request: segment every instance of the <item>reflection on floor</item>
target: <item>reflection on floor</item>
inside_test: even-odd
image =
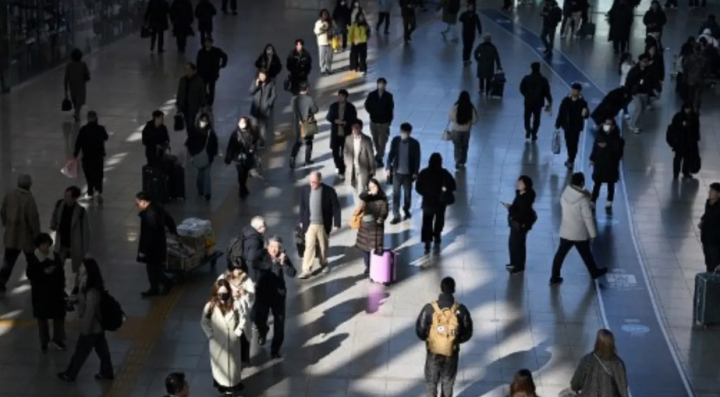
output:
[[[626,360],[634,395],[677,396],[685,392],[660,329],[663,323],[698,396],[716,395],[719,390],[717,359],[709,355],[719,348],[711,332],[690,329],[692,276],[703,267],[694,225],[702,210],[706,186],[719,170],[712,93],[708,93],[703,121],[703,169],[698,180],[672,184],[670,178],[671,155],[664,145],[663,127],[676,108],[670,94],[662,96],[660,110],[647,115],[647,134],[629,137],[625,164],[626,192],[620,191],[613,218],[598,218],[601,235],[594,250],[605,265],[617,270],[598,296],[575,253],[570,255],[564,269],[565,283],[557,289],[546,286],[561,213],[557,201],[568,176],[561,157],[549,151],[553,119],[545,117],[537,145],[525,143],[517,83],[537,56],[527,45],[539,28],[536,9],[521,9],[508,28],[499,14],[483,13],[482,22],[498,46],[509,81],[503,100],[478,98],[481,121],[473,131],[467,171],[457,175],[460,188],[457,204],[450,208],[441,255],[425,257],[419,244],[419,201],[414,199],[412,220],[387,228],[386,245],[396,247],[400,258],[399,282],[390,288],[369,284],[364,278],[352,231],[345,227],[331,238],[331,272],[307,282],[291,282],[284,361],[270,361],[267,350],[253,348],[253,367],[245,370],[246,395],[424,396],[423,367],[424,347],[414,335],[414,320],[423,303],[435,297],[440,279],[448,274],[458,280],[458,298],[470,308],[477,327],[473,339],[463,347],[456,394],[464,397],[505,395],[507,382],[518,367],[533,369],[542,396],[556,395],[569,381],[578,359],[591,348],[596,330],[608,321],[618,336],[620,353]],[[75,385],[58,384],[53,375],[66,365],[71,353],[40,354],[30,309],[28,285],[19,263],[11,291],[1,305],[4,318],[0,323],[0,396],[98,396],[162,396],[164,375],[174,369],[187,372],[194,395],[213,395],[207,344],[199,326],[200,311],[216,271],[202,268],[170,295],[153,301],[140,300],[139,292],[147,287],[144,268],[135,262],[138,220],[132,197],[140,187],[140,165],[144,160],[138,132],[154,108],[165,108],[172,114],[173,98],[184,58],[171,49],[162,56],[148,54],[147,43],[132,37],[88,59],[93,75],[87,97],[110,132],[104,206],[87,205],[92,229],[92,252],[99,260],[111,291],[120,298],[130,318],[123,330],[109,337],[119,380],[105,387],[91,379],[98,362],[92,356]],[[366,122],[362,101],[378,77],[386,77],[397,102],[393,135],[400,122],[410,121],[422,146],[424,159],[437,150],[452,165],[452,146],[440,140],[448,110],[463,88],[475,94],[474,67],[462,69],[458,45],[442,42],[435,20],[425,16],[411,46],[403,47],[398,16],[391,35],[372,38],[370,72],[366,79],[341,73],[315,79],[313,91],[324,111],[338,89],[347,88]],[[51,208],[69,182],[57,172],[67,158],[76,129],[69,117],[56,111],[61,72],[56,70],[0,99],[0,172],[4,190],[11,188],[18,173],[31,172],[44,227],[48,226]],[[188,201],[168,206],[176,219],[192,216],[211,218],[222,245],[255,215],[264,214],[270,230],[291,242],[297,209],[297,190],[310,170],[322,170],[326,183],[337,185],[347,220],[351,206],[350,190],[334,177],[325,124],[321,124],[313,167],[290,172],[287,167],[288,137],[280,135],[266,154],[266,180],[252,180],[249,201],[238,203],[233,169],[216,164],[213,171],[213,200],[209,205],[193,195],[194,170],[187,168]],[[310,31],[318,9],[330,1],[307,3],[288,1],[248,5],[241,21],[258,21],[267,15],[277,15],[285,24],[242,23],[232,17],[218,17],[216,43],[230,55],[230,65],[223,71],[213,112],[223,147],[238,116],[247,112],[249,101],[244,91],[254,72],[251,65],[266,42],[273,42],[283,55],[296,36],[304,36],[315,54]],[[539,220],[529,237],[529,271],[523,276],[508,277],[505,270],[507,229],[504,210],[498,201],[512,199],[515,178],[524,173],[535,179]],[[607,26],[598,21],[598,38],[591,46],[569,41],[558,47],[589,78],[587,91],[611,89],[617,80],[609,48],[604,42]],[[557,99],[567,93],[567,80],[575,80],[558,55],[543,70]],[[278,130],[286,131],[289,96],[282,94],[276,111]],[[669,29],[684,29],[702,16],[671,18]],[[636,239],[652,288],[647,288],[632,236]],[[648,291],[655,291],[662,322],[655,320]],[[673,381],[667,394],[652,388],[659,378]],[[667,358],[660,367],[647,350],[648,343]],[[173,150],[180,152],[185,134],[172,133]],[[669,36],[667,45],[677,49],[684,34]],[[644,317],[622,310],[627,307],[646,309]],[[648,324],[649,334],[624,334]],[[348,53],[340,53],[335,62],[346,65]],[[515,37],[519,24],[530,30]],[[71,347],[77,328],[70,324]],[[632,211],[624,210],[625,196]]]

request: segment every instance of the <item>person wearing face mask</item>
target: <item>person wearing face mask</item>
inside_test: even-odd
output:
[[[280,59],[273,45],[269,43],[265,46],[263,51],[258,57],[255,62],[255,67],[259,70],[257,71],[263,70],[266,74],[269,79],[274,81],[279,74],[282,70],[282,64]]]
[[[262,147],[268,130],[274,131],[273,124],[273,115],[274,103],[277,97],[274,81],[268,77],[267,72],[263,69],[259,69],[255,79],[250,85],[249,92],[252,97],[252,103],[250,109],[251,116],[257,121],[259,142]]]
[[[365,75],[367,72],[367,58],[368,44],[371,34],[371,29],[365,18],[365,13],[358,13],[349,29],[348,36],[348,40],[351,44],[350,59],[350,70]]]
[[[271,344],[271,358],[276,359],[281,358],[280,352],[284,339],[284,329],[287,293],[285,277],[294,278],[297,272],[293,265],[287,257],[282,245],[282,240],[277,236],[273,236],[268,239],[268,245],[262,255],[255,259],[251,265],[257,275],[255,282],[256,292],[256,300],[254,312],[254,319],[258,332],[258,344],[263,347],[266,343],[269,330],[267,323],[269,313],[272,312],[273,320],[273,336]]]
[[[441,239],[445,221],[445,216],[447,207],[455,202],[454,194],[457,189],[456,180],[448,170],[443,167],[443,159],[440,153],[434,153],[429,157],[428,167],[420,171],[417,180],[416,187],[416,191],[422,198],[422,209],[423,213],[421,233],[421,240],[424,244],[425,254],[429,253],[431,249],[431,244],[434,243],[435,251],[439,252],[441,245]]]
[[[204,308],[201,323],[201,327],[209,341],[209,349],[211,360],[211,367],[214,385],[222,395],[233,396],[243,390],[241,373],[242,369],[242,344],[240,340],[243,335],[252,335],[252,324],[249,318],[249,313],[245,310],[240,309],[241,306],[235,304],[231,285],[227,279],[220,279],[215,282],[212,289],[211,296]]]
[[[240,199],[244,201],[249,194],[247,186],[247,181],[251,170],[256,167],[256,155],[258,139],[257,134],[253,130],[247,117],[241,117],[238,122],[235,132],[231,135],[226,149],[225,160],[226,166],[232,163],[236,166]]]
[[[352,21],[351,16],[351,11],[346,0],[338,0],[332,14],[333,23],[338,32],[342,37],[342,49],[343,51],[347,49],[347,36],[349,27]],[[336,48],[336,52],[340,51]]]
[[[167,128],[164,124],[164,112],[157,110],[152,113],[152,120],[148,121],[142,131],[142,143],[145,147],[145,155],[148,167],[158,168],[162,165],[164,152],[169,148],[170,144],[169,134]]]
[[[352,122],[351,128],[352,134],[345,137],[344,154],[343,154],[346,173],[346,180],[354,190],[354,198],[357,203],[357,197],[365,188],[369,179],[374,177],[376,170],[376,164],[373,153],[372,139],[361,132],[363,125],[361,120],[356,120]]]
[[[393,218],[390,223],[394,225],[400,223],[400,200],[401,186],[404,198],[403,204],[404,220],[411,218],[411,205],[412,185],[418,177],[421,155],[420,143],[415,138],[411,137],[412,127],[411,123],[402,123],[400,127],[400,135],[392,139],[387,159],[387,167],[386,171],[387,179],[392,182],[393,186],[392,201],[393,199]]]
[[[602,131],[598,134],[590,156],[590,164],[593,169],[592,177],[594,184],[592,191],[591,198],[593,208],[599,196],[602,184],[606,184],[608,193],[605,209],[609,214],[612,210],[612,204],[615,192],[615,184],[619,181],[621,160],[624,154],[624,149],[625,141],[620,135],[614,119],[608,119],[603,126]]]
[[[188,62],[185,66],[185,75],[179,81],[176,97],[176,106],[178,113],[182,114],[185,121],[186,131],[189,135],[195,125],[197,115],[208,104],[205,84],[202,79],[197,73],[197,68],[195,64]]]
[[[322,9],[319,14],[319,18],[316,22],[314,28],[314,33],[317,39],[320,72],[324,75],[328,75],[332,74],[332,61],[333,51],[331,45],[332,32],[333,26],[328,9]]]
[[[50,221],[50,230],[56,232],[57,243],[54,248],[63,264],[67,259],[71,259],[72,277],[68,280],[67,289],[75,294],[77,290],[78,280],[78,271],[84,259],[89,252],[91,233],[86,209],[77,203],[77,201],[81,194],[81,190],[75,186],[70,186],[65,190],[64,197],[56,202]]]
[[[241,263],[236,263],[228,270],[219,276],[218,281],[223,279],[227,280],[231,288],[236,310],[242,311],[246,316],[250,317],[255,300],[256,292],[254,283],[246,271],[242,269],[244,265]],[[246,334],[244,333],[240,336],[241,350],[241,361],[245,367],[250,365],[250,343],[248,338],[253,338],[251,333]]]
[[[301,39],[296,39],[294,48],[288,56],[286,62],[286,67],[289,73],[289,74],[284,85],[286,90],[292,92],[293,95],[298,95],[300,84],[307,81],[312,68],[312,59],[308,51],[304,47],[304,41]]]
[[[356,108],[348,99],[349,93],[344,89],[338,90],[338,100],[330,106],[327,114],[326,119],[331,124],[330,139],[330,145],[337,174],[339,178],[344,179],[345,175],[345,165],[343,156],[346,138],[351,132],[350,123],[357,119],[357,112]]]
[[[215,89],[216,83],[219,78],[220,70],[226,67],[228,62],[228,57],[226,53],[219,48],[214,46],[214,40],[209,36],[204,39],[203,46],[198,52],[196,62],[198,74],[201,78],[204,84],[207,101],[208,106],[213,106],[215,95]]]
[[[393,94],[386,90],[387,82],[385,78],[382,77],[377,80],[377,89],[369,93],[364,103],[364,106],[370,117],[370,126],[372,138],[375,148],[375,158],[378,166],[382,167],[387,142],[389,138],[391,124],[394,118],[394,99]]]
[[[699,115],[694,111],[691,104],[686,103],[679,112],[675,114],[667,131],[666,140],[668,144],[674,152],[673,167],[673,179],[677,180],[682,169],[684,178],[692,178],[692,173],[699,172],[700,156],[699,158],[700,123]]]
[[[526,264],[526,243],[527,235],[538,218],[533,206],[536,196],[533,186],[533,181],[529,176],[523,175],[518,178],[516,185],[516,192],[515,197],[512,203],[503,203],[503,205],[508,211],[508,223],[510,227],[509,245],[509,251],[510,263],[506,265],[506,269],[512,274],[524,272]]]
[[[585,126],[585,121],[589,116],[588,104],[581,95],[582,87],[579,83],[572,83],[570,94],[562,100],[558,112],[555,124],[556,130],[563,129],[567,153],[568,157],[565,163],[566,168],[572,169],[576,158],[580,136]]]
[[[382,189],[379,182],[372,177],[368,182],[366,190],[359,195],[361,213],[362,217],[357,235],[355,246],[362,252],[365,266],[364,274],[369,275],[370,260],[372,253],[382,253],[384,249],[384,223],[388,216],[389,212],[388,198]]]
[[[211,166],[214,159],[218,152],[218,141],[217,136],[211,124],[210,117],[207,113],[203,113],[199,116],[197,127],[192,134],[188,136],[185,145],[191,158],[191,162],[198,172],[196,182],[197,191],[199,196],[203,196],[209,202],[211,198]]]
[[[360,4],[360,0],[352,0],[350,9],[351,9],[350,21],[353,22],[357,20],[357,16],[359,15],[363,15],[363,20],[367,20],[366,15],[364,10]]]
[[[646,53],[639,56],[639,61],[628,73],[625,85],[633,97],[632,101],[633,109],[628,123],[631,130],[636,134],[640,133],[640,128],[638,128],[638,123],[639,119],[649,105],[649,97],[654,89],[653,78],[649,65],[649,59]]]
[[[82,168],[86,179],[87,187],[87,196],[91,199],[95,198],[96,192],[98,205],[103,203],[102,193],[103,189],[104,169],[104,157],[106,156],[105,143],[109,137],[105,127],[99,124],[96,111],[89,111],[87,115],[88,123],[79,130],[76,140],[73,157],[76,161],[81,151],[82,153]]]

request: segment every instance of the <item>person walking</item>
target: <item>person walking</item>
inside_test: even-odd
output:
[[[194,18],[194,14],[191,1],[190,0],[173,0],[170,6],[169,15],[171,21],[173,25],[173,34],[176,39],[176,45],[180,54],[184,54],[186,48],[188,36],[195,36],[191,25],[192,25]]]
[[[508,241],[510,263],[506,265],[507,270],[512,274],[520,273],[524,271],[526,266],[526,245],[527,235],[537,219],[537,215],[533,207],[536,196],[533,186],[533,181],[529,176],[523,175],[518,178],[516,185],[516,192],[515,197],[512,203],[502,203],[508,212],[508,223],[510,228],[509,243]]]
[[[341,179],[345,179],[345,163],[343,158],[346,139],[351,133],[351,128],[350,124],[357,119],[357,111],[355,106],[348,100],[349,92],[344,89],[339,89],[338,94],[337,101],[330,106],[325,119],[330,123],[331,127],[330,132],[330,145],[337,176]]]
[[[306,247],[303,258],[302,271],[298,278],[306,279],[311,276],[313,263],[317,255],[319,259],[321,272],[329,271],[328,262],[329,235],[334,230],[339,230],[341,226],[341,209],[337,194],[334,188],[322,182],[322,176],[320,172],[313,172],[308,176],[309,186],[302,189],[299,213],[299,226],[303,231]]]
[[[531,73],[523,77],[520,86],[520,92],[524,99],[524,118],[525,138],[537,141],[537,136],[540,126],[540,115],[544,105],[547,113],[551,115],[552,109],[552,96],[548,80],[540,72],[540,62],[533,62],[531,65]]]
[[[79,268],[90,251],[91,233],[87,212],[83,206],[79,205],[77,201],[81,194],[81,190],[75,186],[69,186],[64,193],[64,197],[56,202],[50,220],[50,230],[56,233],[55,251],[63,264],[69,259],[71,260],[71,269],[72,276],[67,284],[67,289],[73,295],[77,294]]]
[[[169,24],[168,20],[170,11],[170,7],[167,0],[149,0],[148,2],[144,19],[145,26],[149,29],[151,34],[150,49],[151,53],[155,48],[155,44],[157,44],[158,53],[164,53],[164,37],[165,31],[169,29]]]
[[[258,130],[258,134],[260,142],[265,142],[267,131],[274,131],[273,117],[274,104],[277,98],[277,95],[274,81],[270,79],[265,69],[259,69],[254,80],[251,84],[249,89],[249,93],[252,97],[252,103],[250,107],[250,115],[255,119]]]
[[[88,197],[92,199],[96,198],[99,205],[103,203],[102,197],[104,177],[104,159],[106,155],[105,144],[109,137],[105,127],[98,123],[98,117],[96,111],[89,111],[87,115],[87,124],[80,128],[75,143],[73,154],[75,162],[82,152],[82,167],[86,180]]]
[[[373,147],[371,139],[362,132],[363,123],[359,119],[352,122],[351,127],[352,134],[345,138],[344,153],[343,153],[346,176],[346,181],[353,188],[355,202],[357,203],[359,194],[363,192],[366,188],[368,181],[375,176],[376,168],[376,162],[373,156]]]
[[[80,122],[81,111],[86,102],[87,84],[91,78],[89,69],[86,63],[82,60],[83,54],[79,49],[75,48],[71,53],[70,58],[70,62],[66,65],[64,79],[64,86],[65,98],[71,100],[74,111],[74,118],[75,122]]]
[[[577,83],[572,83],[570,94],[561,101],[555,123],[556,130],[562,129],[564,132],[565,143],[568,157],[564,165],[569,169],[573,169],[581,134],[585,128],[585,120],[590,116],[589,108],[587,103],[581,94],[582,88],[581,84]]]
[[[708,198],[705,204],[705,208],[698,227],[700,231],[700,236],[705,262],[707,272],[720,271],[720,183],[715,182],[709,185]]]
[[[382,77],[377,80],[377,88],[369,93],[364,103],[364,106],[370,117],[370,126],[372,138],[375,149],[375,159],[378,166],[380,167],[384,166],[383,159],[390,133],[390,127],[394,117],[394,97],[392,93],[387,90],[387,80]]]
[[[211,122],[210,116],[206,113],[201,113],[198,119],[198,123],[193,133],[189,135],[185,143],[192,164],[197,170],[196,186],[199,196],[203,196],[208,203],[211,198],[211,173],[213,160],[218,155],[218,139]]]
[[[195,17],[198,21],[198,30],[200,33],[200,44],[205,45],[207,39],[212,37],[213,29],[213,20],[218,11],[210,0],[199,0],[195,8]],[[199,67],[200,62],[198,62]]]
[[[427,304],[423,307],[416,321],[415,331],[418,338],[426,343],[425,380],[428,397],[438,397],[438,386],[440,386],[440,396],[444,397],[453,396],[453,390],[459,362],[460,345],[469,341],[473,334],[473,322],[467,307],[455,299],[456,285],[455,280],[450,277],[444,277],[440,284],[440,294],[437,300]]]
[[[256,302],[254,308],[254,319],[258,332],[258,344],[263,347],[266,343],[269,330],[267,323],[269,313],[272,312],[273,320],[273,336],[271,344],[271,359],[281,359],[280,350],[284,340],[286,310],[287,290],[285,278],[294,278],[297,272],[294,266],[287,257],[282,245],[282,241],[278,236],[269,237],[267,247],[261,255],[251,264],[257,276],[255,281],[256,291]]]
[[[608,14],[608,23],[610,27],[608,38],[613,43],[614,54],[622,54],[628,51],[632,26],[634,19],[634,7],[626,0],[617,0],[612,6]]]
[[[393,217],[390,223],[394,225],[400,223],[400,196],[402,187],[404,220],[410,219],[411,215],[412,191],[412,185],[417,179],[419,173],[421,154],[420,144],[415,138],[411,137],[413,126],[409,123],[402,123],[400,127],[400,135],[393,138],[388,155],[386,173],[387,179],[392,182],[393,188],[392,198],[393,202]]]
[[[623,85],[610,91],[595,108],[590,115],[590,117],[595,124],[597,129],[601,129],[607,119],[614,119],[622,110],[626,117],[627,105],[631,99],[629,92]]]
[[[188,62],[185,66],[185,76],[180,78],[176,95],[176,106],[178,113],[182,115],[185,121],[187,135],[190,135],[195,125],[197,116],[208,103],[207,99],[205,83],[197,73],[197,68],[195,64]]]
[[[543,18],[540,37],[545,49],[543,53],[546,56],[551,56],[554,46],[554,41],[558,25],[562,19],[562,10],[559,8],[556,0],[545,0],[541,13],[541,17]]]
[[[419,6],[417,0],[399,0],[399,5],[401,10],[401,14],[403,25],[403,38],[405,44],[409,44],[412,40],[412,34],[415,30],[417,26],[416,17],[416,10]]]
[[[3,264],[0,270],[0,293],[5,293],[7,289],[7,284],[12,274],[13,269],[21,252],[25,255],[26,262],[35,249],[34,238],[41,232],[38,208],[34,197],[30,190],[33,183],[31,175],[23,174],[18,177],[16,189],[9,192],[4,196],[0,210],[0,218],[4,229],[3,243],[4,251]]]
[[[387,196],[376,179],[372,178],[367,182],[367,187],[359,196],[360,203],[359,208],[362,214],[360,225],[358,231],[355,245],[363,254],[365,269],[363,274],[368,276],[370,267],[371,257],[374,254],[381,254],[384,250],[384,225],[389,213],[389,208]]]
[[[387,35],[389,34],[390,19],[394,3],[394,0],[377,0],[378,4],[378,19],[375,31],[379,34],[381,26],[384,24],[384,34]]]
[[[516,372],[510,385],[509,397],[538,397],[536,390],[536,386],[532,376],[532,372],[527,369],[522,369]]]
[[[308,51],[304,47],[304,41],[301,39],[296,39],[294,48],[287,57],[286,65],[289,75],[287,78],[285,86],[287,91],[289,91],[294,95],[298,95],[301,82],[302,83],[307,83],[309,75],[312,69],[312,59]]]
[[[620,173],[620,166],[624,153],[625,142],[620,133],[614,119],[607,119],[602,129],[598,134],[590,156],[590,164],[593,169],[592,177],[594,184],[591,197],[592,205],[594,208],[599,195],[602,184],[607,184],[608,194],[605,208],[607,212],[611,214],[615,191],[615,184],[619,181]]]
[[[214,386],[223,395],[233,395],[243,390],[241,371],[243,366],[241,359],[243,354],[242,349],[241,336],[252,334],[252,324],[249,311],[245,306],[236,304],[233,298],[233,290],[228,280],[223,278],[216,281],[213,286],[210,298],[204,308],[201,323],[201,327],[209,342],[210,361]]]
[[[683,73],[683,79],[681,84],[685,86],[685,100],[692,106],[694,113],[699,113],[702,103],[702,92],[705,86],[705,74],[707,63],[707,59],[700,50],[692,49],[689,55],[683,58],[682,67]]]
[[[653,0],[648,10],[644,15],[642,21],[646,28],[646,35],[653,35],[656,39],[658,43],[658,49],[662,53],[665,49],[661,42],[661,40],[664,27],[667,23],[667,16],[657,0]]]
[[[237,0],[222,0],[221,7],[221,11],[222,11],[224,15],[228,15],[229,11],[232,15],[236,15],[238,14],[237,9]]]
[[[461,0],[442,0],[437,6],[436,11],[442,9],[442,22],[446,24],[446,28],[441,33],[443,39],[446,39],[449,32],[452,40],[450,41],[457,42],[457,32],[454,27],[457,23],[459,14],[461,7]]]
[[[255,285],[253,280],[249,276],[246,269],[241,266],[232,266],[224,273],[219,276],[217,281],[223,280],[227,280],[230,286],[235,308],[243,312],[247,317],[251,317],[256,295]],[[252,339],[252,326],[250,326],[249,333],[243,332],[240,336],[240,356],[243,368],[250,366],[250,343],[248,338]],[[250,325],[253,323],[248,319],[246,324]]]
[[[692,178],[692,174],[700,170],[695,167],[700,162],[699,153],[700,129],[700,121],[699,116],[693,109],[692,105],[686,103],[679,112],[675,114],[668,129],[666,140],[669,145],[674,152],[673,165],[673,179],[677,180],[682,169],[684,178]]]
[[[591,195],[585,188],[585,177],[583,173],[579,172],[573,174],[570,179],[570,183],[562,194],[561,199],[562,216],[560,230],[560,244],[554,256],[550,284],[555,285],[562,283],[561,270],[563,262],[572,247],[576,248],[592,278],[596,279],[607,273],[607,268],[598,268],[590,248],[590,243],[597,235],[595,223],[591,207]]]
[[[460,15],[459,19],[462,25],[462,41],[463,47],[462,51],[463,63],[466,67],[471,64],[470,56],[473,50],[476,36],[476,31],[478,36],[482,36],[482,25],[476,10],[475,2],[469,2],[465,11]]]
[[[450,110],[448,118],[451,125],[451,135],[454,148],[455,166],[456,170],[464,169],[466,165],[469,146],[470,133],[472,128],[478,121],[478,115],[467,91],[462,91],[459,96],[457,101]]]
[[[646,53],[639,56],[639,62],[629,71],[626,80],[626,86],[633,97],[632,101],[633,109],[628,123],[630,128],[635,134],[639,134],[641,130],[638,126],[639,119],[649,105],[650,101],[649,96],[654,90],[653,77],[649,65],[649,58]]]
[[[267,77],[274,82],[277,77],[282,71],[282,64],[277,52],[272,44],[268,43],[265,47],[263,51],[258,57],[255,62],[255,66],[259,72],[264,71]]]
[[[351,4],[350,8],[351,12],[351,17],[350,21],[355,21],[357,16],[358,15],[362,14],[365,20],[367,20],[367,16],[364,9],[360,4],[360,0],[351,0]]]
[[[235,131],[231,136],[226,147],[225,164],[229,166],[232,162],[236,167],[240,200],[245,200],[249,193],[247,186],[247,181],[251,170],[257,167],[257,160],[256,156],[258,140],[257,132],[253,131],[248,117],[240,117]]]
[[[332,18],[337,34],[341,36],[341,43],[343,52],[347,49],[347,41],[348,29],[352,22],[351,15],[351,11],[346,0],[337,0],[335,8],[333,9]],[[339,52],[339,48],[334,51]]]
[[[66,304],[64,267],[58,255],[50,250],[54,240],[46,233],[41,233],[35,239],[36,250],[28,258],[26,274],[31,286],[31,298],[33,313],[33,317],[37,320],[42,354],[48,353],[48,346],[60,351],[66,350],[65,339],[66,339],[65,328]],[[53,322],[53,331],[51,338],[49,322]]]
[[[368,44],[371,34],[371,28],[367,22],[364,13],[358,13],[350,27],[348,33],[348,40],[351,44],[350,57],[350,70],[365,75],[367,72],[367,60]]]
[[[167,232],[177,236],[176,225],[173,219],[160,204],[155,202],[143,192],[139,192],[136,196],[136,205],[139,210],[140,226],[137,261],[146,265],[146,270],[150,286],[149,290],[142,293],[142,297],[152,297],[161,293],[167,294],[173,286],[172,280],[163,272],[167,254]]]
[[[474,58],[477,64],[477,68],[476,75],[479,80],[479,93],[488,96],[491,94],[491,82],[496,72],[502,70],[498,51],[496,47],[492,42],[492,38],[490,34],[485,34],[483,38],[483,42],[475,49]]]
[[[220,69],[226,68],[228,61],[228,55],[221,49],[214,46],[214,41],[212,37],[206,36],[203,42],[203,47],[198,51],[196,59],[197,73],[202,80],[205,92],[207,105],[212,106],[214,102],[216,83],[219,78]]]
[[[238,236],[232,239],[228,247],[228,269],[240,269],[248,273],[251,279],[255,281],[259,278],[252,265],[263,253],[265,246],[265,236],[267,229],[266,222],[262,216],[254,216],[248,225],[244,226]]]
[[[453,204],[455,200],[454,194],[457,189],[455,178],[442,165],[442,156],[438,153],[433,153],[429,159],[428,167],[424,169],[419,173],[416,185],[416,191],[422,198],[422,206],[423,214],[421,232],[421,240],[424,244],[425,254],[429,253],[431,246],[434,242],[435,250],[439,251],[441,244],[441,238],[444,227],[446,210],[448,206]]]
[[[179,397],[190,397],[190,391],[189,384],[183,372],[172,372],[166,377],[165,382],[165,388],[168,396]]]
[[[570,382],[570,389],[576,393],[601,397],[629,397],[627,373],[624,362],[617,353],[614,336],[612,332],[606,329],[600,329],[597,333],[593,351],[582,357]]]
[[[319,19],[315,22],[314,29],[314,33],[317,40],[319,65],[321,74],[326,75],[332,74],[332,65],[333,51],[331,45],[332,34],[333,26],[329,11],[326,9],[322,9],[319,15]]]
[[[84,260],[79,270],[80,284],[76,310],[80,325],[80,334],[72,357],[65,371],[58,373],[58,378],[67,382],[74,382],[80,370],[90,354],[94,350],[100,360],[100,371],[93,377],[98,381],[114,380],[114,372],[109,348],[104,329],[100,321],[101,311],[101,300],[105,291],[105,284],[97,262],[89,258]]]
[[[146,164],[151,167],[161,167],[164,157],[164,152],[170,148],[170,140],[168,130],[164,123],[164,113],[159,110],[155,110],[152,114],[152,120],[148,121],[142,131],[142,143],[145,147]]]
[[[291,108],[293,112],[295,140],[291,153],[289,163],[290,168],[294,169],[296,165],[296,158],[303,143],[305,144],[305,153],[304,166],[315,164],[312,160],[312,153],[314,137],[314,133],[307,129],[313,124],[317,126],[317,121],[315,117],[319,110],[314,98],[309,95],[309,86],[307,82],[302,82],[299,86],[299,93],[291,99]]]

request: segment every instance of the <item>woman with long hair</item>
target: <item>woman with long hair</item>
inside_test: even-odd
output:
[[[368,42],[371,35],[371,29],[366,20],[364,12],[358,12],[355,17],[352,24],[349,29],[348,40],[351,44],[350,59],[350,70],[365,74],[367,71],[367,62]]]
[[[225,163],[228,165],[232,163],[235,164],[237,171],[239,194],[240,199],[243,200],[249,195],[249,191],[247,187],[247,181],[251,170],[255,168],[257,163],[256,156],[258,137],[251,125],[250,119],[244,116],[239,119],[235,132],[231,136],[226,149]]]
[[[454,146],[455,164],[456,171],[466,166],[467,154],[469,145],[470,133],[471,128],[478,120],[478,115],[467,91],[462,91],[459,96],[457,101],[450,110],[449,117],[449,123],[451,124],[452,138]]]
[[[628,397],[628,386],[626,369],[623,361],[617,354],[613,332],[606,329],[599,329],[597,335],[593,351],[582,358],[570,383],[572,391],[585,395],[601,397]]]
[[[199,196],[203,196],[209,202],[211,198],[211,175],[212,163],[218,152],[218,139],[214,129],[209,114],[202,112],[198,118],[196,128],[188,133],[188,137],[185,144],[193,165],[197,170],[196,186]]]
[[[326,9],[322,9],[319,14],[319,17],[314,26],[314,33],[317,39],[318,51],[318,57],[321,74],[332,74],[332,65],[333,51],[331,45],[333,23],[329,11]]]
[[[377,179],[371,178],[368,183],[366,190],[359,195],[360,203],[362,210],[362,218],[357,235],[356,243],[356,247],[362,251],[364,260],[365,268],[364,274],[369,274],[370,257],[373,252],[382,252],[384,247],[383,243],[384,239],[384,223],[389,213],[389,208],[388,199]]]
[[[444,227],[447,206],[451,205],[455,202],[454,194],[457,188],[455,178],[443,166],[443,161],[442,156],[438,153],[433,153],[429,159],[428,167],[419,172],[416,184],[416,191],[422,198],[422,209],[423,213],[421,233],[421,240],[424,244],[425,252],[429,253],[432,243],[436,244],[434,249],[439,250],[441,243],[441,237]]]
[[[75,48],[71,53],[70,61],[66,66],[64,80],[64,86],[65,98],[72,102],[74,110],[74,118],[75,122],[79,122],[82,107],[86,104],[86,86],[88,81],[90,81],[90,73],[87,65],[83,60],[83,54],[80,49]]]
[[[517,371],[513,378],[510,388],[509,397],[537,397],[536,390],[536,386],[533,379],[531,371],[527,369],[522,369]]]
[[[527,235],[537,218],[533,206],[536,196],[533,186],[533,181],[529,176],[523,175],[518,178],[516,185],[516,192],[515,197],[512,203],[503,203],[504,207],[508,210],[508,222],[510,229],[509,244],[509,250],[510,262],[506,267],[511,274],[522,272],[525,270],[526,258],[526,243]]]
[[[255,67],[259,70],[264,70],[270,80],[274,80],[277,76],[282,70],[282,64],[277,52],[272,44],[268,43],[265,47],[262,53],[257,58],[255,63]]]

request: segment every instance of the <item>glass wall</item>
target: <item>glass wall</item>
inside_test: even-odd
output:
[[[141,24],[147,0],[0,0],[0,78],[0,84],[7,88],[66,61],[73,48],[79,48],[86,54],[94,51],[103,46],[138,30]]]

